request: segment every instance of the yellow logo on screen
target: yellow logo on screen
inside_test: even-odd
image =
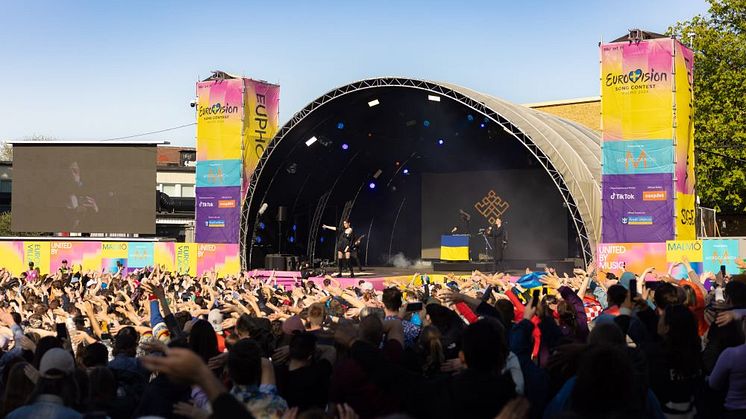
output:
[[[497,218],[501,217],[506,212],[510,206],[509,203],[496,194],[495,190],[490,190],[485,197],[484,197],[474,205],[474,208],[483,216],[488,220],[490,224],[494,224]]]

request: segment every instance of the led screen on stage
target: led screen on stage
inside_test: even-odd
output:
[[[479,254],[487,254],[485,241],[478,230],[487,228],[495,217],[501,217],[507,236],[508,244],[504,254],[505,259],[523,260],[532,259],[561,259],[568,256],[568,215],[560,194],[544,170],[499,170],[446,173],[423,173],[422,181],[422,257],[426,259],[439,259],[441,234],[471,234],[472,258]],[[462,212],[470,216],[467,224]]]
[[[12,230],[18,232],[29,231],[33,232],[128,233],[155,234],[156,145],[46,145],[15,144],[13,152]]]

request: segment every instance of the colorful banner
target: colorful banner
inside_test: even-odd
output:
[[[666,260],[670,263],[676,263],[683,262],[685,258],[690,262],[694,263],[703,261],[703,242],[700,240],[679,240],[675,241],[666,241]]]
[[[280,86],[245,78],[243,80],[245,89],[244,108],[245,120],[243,145],[244,143],[243,165],[244,169],[243,184],[241,191],[241,203],[245,199],[249,181],[259,161],[267,146],[278,130],[279,124],[279,102]]]
[[[640,274],[649,267],[653,267],[659,272],[666,272],[668,266],[666,260],[666,243],[607,243],[605,244],[599,244],[597,251],[597,262],[598,268],[602,271],[615,273],[618,277],[621,272],[628,271],[635,273]]]
[[[155,265],[161,267],[164,271],[169,272],[175,271],[175,242],[155,242],[154,247],[154,259]]]
[[[715,239],[703,240],[703,271],[715,273],[720,272],[720,266],[725,265],[726,269],[726,273],[731,274],[739,273],[739,269],[736,261],[739,256],[739,240]]]
[[[229,275],[237,276],[240,272],[239,248],[239,244],[197,244],[197,271],[201,274],[205,272],[212,271],[217,272],[219,277],[225,277]]]
[[[671,139],[673,134],[672,59],[674,42],[670,37],[631,43],[623,42],[601,45],[602,102],[603,141],[630,140],[648,140]]]
[[[197,275],[197,243],[175,243],[175,268],[176,272],[182,274]]]
[[[200,161],[196,162],[196,187],[216,187],[233,186],[237,187],[241,185],[241,160],[236,159],[232,160],[216,160]]]
[[[694,121],[693,114],[694,107],[693,92],[693,55],[692,51],[680,43],[676,41],[674,58],[676,91],[675,95],[676,107],[676,128],[675,133],[676,149],[676,165],[675,169],[676,189],[676,213],[680,220],[676,225],[676,239],[696,239],[696,232],[694,218],[696,202],[695,193]]]
[[[211,188],[196,188],[196,206],[198,211],[196,215],[196,232],[197,242],[204,243],[238,243],[240,224],[240,212],[239,199],[240,187],[213,187]]]
[[[142,268],[154,266],[154,242],[128,242],[128,268]]]
[[[119,262],[123,268],[123,272],[127,272],[129,253],[128,242],[101,242],[102,252],[102,266],[105,271],[113,274],[118,271],[117,263]]]
[[[67,260],[70,267],[76,272],[80,270],[87,271],[89,270],[98,271],[102,270],[102,249],[101,242],[88,242],[65,241],[61,242],[49,242],[50,248],[50,271],[57,271],[61,266],[63,260]]]
[[[10,241],[0,241],[0,267],[1,267],[9,271],[13,275],[18,276],[23,272],[27,270],[27,266],[24,262],[25,255],[24,242]],[[46,272],[42,272],[43,275]]]
[[[243,84],[241,79],[223,79],[197,83],[197,161],[214,160],[241,159],[241,141],[243,110]]]
[[[672,173],[674,169],[673,155],[674,149],[672,140],[645,140],[631,141],[614,141],[604,142],[602,147],[603,161],[603,173],[612,175]]]
[[[31,241],[27,242],[23,242],[23,249],[24,257],[23,262],[24,266],[28,267],[28,263],[33,262],[35,266],[40,269],[41,274],[46,274],[50,273],[50,242],[38,241]]]
[[[602,243],[629,243],[662,242],[673,237],[673,202],[671,198],[673,183],[671,174],[649,174],[647,175],[604,175],[602,197],[604,201],[603,210],[603,222]]]

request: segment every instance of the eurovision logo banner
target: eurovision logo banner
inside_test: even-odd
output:
[[[673,201],[671,196],[673,185],[672,174],[648,174],[644,175],[604,175],[602,195],[603,205],[603,216],[602,243],[629,243],[662,242],[673,238]]]
[[[197,243],[175,243],[175,260],[174,262],[176,270],[179,274],[186,274],[194,276],[197,275]]]
[[[196,241],[202,243],[238,243],[240,219],[240,187],[213,187],[211,188],[196,188],[196,204],[197,208],[196,219]]]
[[[695,176],[693,98],[693,77],[692,68],[694,59],[692,51],[676,40],[675,45],[675,62],[676,91],[675,95],[676,105],[676,165],[675,169],[676,179],[676,213],[679,219],[676,225],[676,239],[696,239],[695,220],[695,208],[696,204],[695,191]]]
[[[703,241],[703,268],[704,272],[709,272],[716,273],[720,271],[720,266],[725,265],[726,269],[726,273],[733,274],[740,272],[736,261],[739,257],[739,240],[729,239],[708,239]]]
[[[603,154],[603,174],[619,175],[628,174],[641,174],[672,173],[674,169],[673,155],[674,149],[672,140],[640,140],[636,141],[618,141],[604,142],[602,146]]]
[[[212,160],[241,159],[241,137],[243,125],[243,84],[241,79],[224,79],[197,83],[197,161]]]
[[[614,272],[617,276],[624,271],[628,271],[639,274],[649,267],[653,267],[659,272],[666,272],[668,266],[666,260],[666,243],[608,243],[606,244],[599,244],[597,250],[597,265],[599,270],[606,272]]]
[[[245,87],[244,114],[246,115],[244,127],[244,151],[243,160],[244,172],[242,192],[242,202],[245,197],[249,181],[259,161],[267,146],[278,130],[279,126],[279,102],[280,86],[250,79],[243,79]]]
[[[673,114],[672,75],[673,39],[663,39],[647,40],[635,43],[623,42],[601,45],[602,122],[604,141],[671,139],[673,134]]]
[[[218,160],[198,161],[196,164],[196,187],[217,187],[232,186],[239,187],[241,184],[241,160],[236,159],[232,160]]]
[[[29,262],[33,262],[35,266],[39,268],[41,273],[45,273],[50,271],[50,242],[40,241],[30,241],[28,242],[23,242],[23,251],[24,255],[23,264],[27,267]]]

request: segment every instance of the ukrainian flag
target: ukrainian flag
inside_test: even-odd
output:
[[[441,254],[440,259],[446,261],[469,261],[469,235],[441,235]]]

